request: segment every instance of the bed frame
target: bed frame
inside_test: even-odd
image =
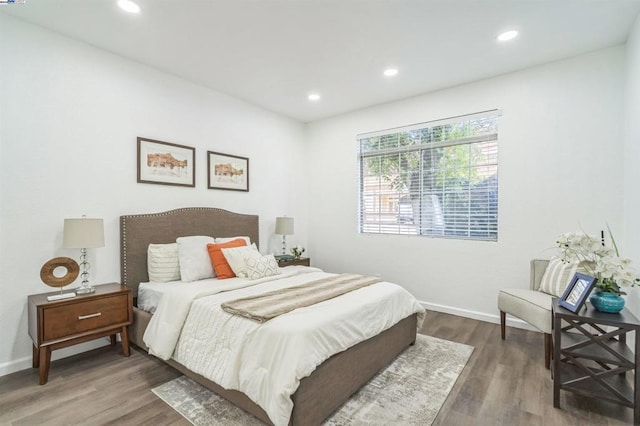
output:
[[[416,313],[402,320],[389,329],[340,353],[334,355],[318,366],[310,376],[302,379],[296,392],[291,396],[294,404],[290,425],[318,425],[407,347],[415,342],[417,318]],[[123,284],[132,289],[135,302],[139,283],[148,281],[147,266],[147,248],[150,243],[172,243],[179,236],[204,235],[217,237],[248,236],[259,246],[259,221],[257,215],[246,215],[215,208],[182,208],[161,213],[120,216],[121,258],[121,279]],[[226,389],[170,359],[167,363],[206,387],[268,424],[272,424],[265,411],[242,392]],[[132,343],[144,350],[149,351],[142,339],[145,330],[151,318],[151,314],[134,307],[134,322],[129,328],[129,337]]]

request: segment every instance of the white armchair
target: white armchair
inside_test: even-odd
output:
[[[530,289],[516,289],[516,288],[500,290],[498,297],[498,307],[500,311],[501,331],[501,336],[504,341],[505,337],[505,329],[506,313],[523,320],[541,331],[544,335],[544,343],[545,367],[549,370],[552,350],[551,327],[552,323],[551,314],[551,304],[553,296],[549,294],[538,291],[543,276],[549,262],[549,260],[531,259]]]

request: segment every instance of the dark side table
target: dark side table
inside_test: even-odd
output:
[[[278,260],[278,266],[280,267],[284,267],[291,266],[295,265],[310,266],[310,258],[306,257],[302,257],[298,259],[280,260]]]
[[[615,403],[634,409],[634,425],[640,425],[640,374],[636,371],[640,354],[640,321],[626,308],[617,314],[604,313],[596,310],[588,302],[577,315],[558,305],[559,299],[555,298],[552,303],[552,318],[554,357],[553,364],[553,406],[560,409],[560,390],[566,391]],[[625,344],[628,332],[635,332],[635,353]],[[633,382],[626,379],[626,371],[634,371]]]

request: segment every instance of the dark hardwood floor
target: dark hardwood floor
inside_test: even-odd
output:
[[[543,365],[543,334],[508,328],[506,341],[500,340],[499,325],[429,311],[421,333],[475,346],[474,352],[434,423],[438,425],[621,425],[632,423],[632,410],[612,404],[583,398],[562,391],[561,402],[562,409],[554,409],[552,403],[552,383],[549,372]],[[131,357],[125,358],[111,346],[52,362],[48,384],[39,386],[36,369],[25,370],[0,378],[0,425],[68,425],[75,424],[98,425],[189,425],[189,423],[153,394],[150,389],[176,377],[180,374],[159,360],[133,348]]]
[[[474,346],[475,350],[435,421],[433,425],[547,425],[551,426],[572,425],[620,425],[633,424],[633,413],[632,409],[609,403],[582,397],[561,390],[560,409],[553,408],[553,384],[550,373],[544,366],[543,334],[514,328],[507,328],[505,341],[501,341],[499,325],[440,313],[429,312],[421,332],[433,336]]]

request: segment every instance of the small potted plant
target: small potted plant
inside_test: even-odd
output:
[[[591,303],[596,309],[606,312],[619,312],[624,306],[625,300],[619,296],[625,294],[620,287],[632,287],[640,283],[640,275],[630,266],[631,262],[629,259],[620,257],[617,245],[609,228],[610,239],[613,247],[604,246],[604,237],[599,238],[583,233],[565,233],[558,238],[557,245],[561,252],[562,262],[581,265],[590,274],[597,278],[596,287],[590,298]]]
[[[302,255],[305,251],[305,248],[302,246],[297,245],[292,247],[291,248],[291,252],[293,255],[295,259],[300,259]]]

